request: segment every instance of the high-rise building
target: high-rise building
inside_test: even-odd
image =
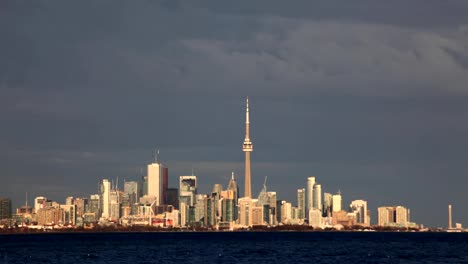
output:
[[[409,213],[409,209],[406,208],[402,206],[386,206],[382,207],[378,207],[378,225],[381,226],[389,226],[406,227],[410,224]]]
[[[86,198],[77,197],[79,198],[75,198],[73,204],[76,205],[76,213],[77,217],[83,217],[81,216],[85,213],[88,206],[88,199]]]
[[[195,202],[195,197],[197,193],[198,184],[197,183],[197,177],[193,175],[191,176],[180,176],[179,183],[179,203],[183,202],[187,204],[189,206],[194,206]]]
[[[316,183],[313,188],[313,208],[315,209],[322,210],[322,194],[321,185],[317,183]]]
[[[305,215],[306,207],[305,209],[306,196],[305,189],[303,188],[297,190],[297,205],[299,217],[299,219],[303,219],[306,218]]]
[[[139,185],[137,181],[129,181],[124,183],[124,193],[127,195],[128,199],[128,206],[130,206],[130,213],[133,215],[137,214],[138,210],[139,202],[139,195],[140,191],[139,189]]]
[[[46,197],[39,196],[34,199],[34,212],[37,213],[39,209],[44,208],[46,207],[47,199]]]
[[[228,191],[232,191],[233,193],[233,210],[233,220],[230,221],[234,221],[238,219],[238,204],[239,192],[239,188],[237,183],[235,180],[234,173],[234,171],[226,189]]]
[[[242,226],[252,226],[252,210],[253,204],[252,206],[252,201],[253,200],[248,197],[242,197],[241,199],[240,197],[238,201],[239,205],[239,224]]]
[[[278,222],[277,217],[278,211],[277,200],[277,196],[276,192],[270,192],[272,191],[268,192],[269,202],[269,224],[273,226],[277,225]]]
[[[342,197],[340,193],[339,193],[332,196],[332,212],[338,212],[342,210]]]
[[[308,220],[309,218],[309,225],[315,227],[320,227],[323,223],[322,213],[320,210],[316,209],[313,209],[309,211]]]
[[[328,193],[324,193],[323,208],[323,215],[328,217],[331,216],[332,204],[332,194]]]
[[[308,211],[312,209],[313,207],[313,188],[315,184],[315,177],[313,176],[309,177],[308,176],[307,183],[307,210],[306,215],[308,215]]]
[[[76,210],[76,205],[72,204],[68,204],[66,205],[60,205],[60,209],[62,209],[63,215],[63,219],[62,217],[63,224],[68,225],[76,225],[76,217],[77,219]]]
[[[162,205],[163,203],[163,168],[162,164],[156,161],[147,165],[147,189],[148,187],[147,195],[154,198],[156,202],[155,201],[155,205]]]
[[[111,184],[109,180],[105,179],[103,179],[100,186],[100,200],[99,198],[101,205],[100,205],[102,217],[106,219],[109,218],[111,213],[110,208],[110,200]]]
[[[110,191],[109,200],[109,210],[110,210],[109,214],[109,218],[114,221],[118,221],[118,220],[120,217],[120,196],[121,196],[119,191],[117,190],[112,190]]]
[[[168,188],[166,194],[166,201],[167,205],[172,205],[174,208],[179,209],[179,192],[178,188]]]
[[[355,200],[351,202],[350,207],[351,212],[355,213],[356,217],[356,223],[362,225],[369,226],[370,224],[370,216],[368,215],[367,202],[363,200]]]
[[[281,222],[284,224],[289,224],[292,218],[292,204],[288,202],[284,202],[281,206]]]
[[[10,219],[12,216],[12,203],[11,199],[7,198],[0,198],[0,220],[5,219]]]
[[[251,191],[251,171],[250,154],[253,150],[253,145],[250,139],[249,131],[250,127],[249,114],[249,106],[248,97],[246,100],[246,132],[244,141],[243,146],[243,150],[245,153],[245,190],[244,197],[252,198]]]
[[[203,194],[198,194],[196,195],[195,214],[195,222],[202,222],[204,221],[205,213],[205,206],[207,195]]]
[[[90,195],[89,203],[87,213],[92,213],[94,214],[94,218],[97,219],[101,216],[101,212],[100,208],[101,204],[100,199],[101,196],[98,194],[92,194],[94,195]]]

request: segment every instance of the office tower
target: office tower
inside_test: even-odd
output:
[[[166,201],[167,205],[172,205],[175,209],[179,209],[179,192],[178,188],[168,188],[166,194]]]
[[[164,167],[161,163],[159,163],[156,155],[155,161],[147,166],[147,195],[156,200],[155,205],[161,205],[164,203],[164,199],[163,195],[165,195],[164,184],[164,176],[165,172]]]
[[[299,219],[304,219],[305,217],[305,206],[306,198],[305,200],[306,195],[305,190],[304,188],[297,190],[297,205],[299,217]]]
[[[245,153],[245,190],[244,197],[252,198],[251,191],[251,181],[250,154],[253,150],[253,145],[250,139],[249,131],[250,127],[249,114],[249,106],[248,97],[246,100],[246,130],[245,139],[243,145],[243,150]]]
[[[36,197],[34,200],[34,212],[37,213],[39,209],[44,208],[46,207],[47,199],[48,198],[44,197],[40,196],[41,197]]]
[[[103,179],[100,185],[100,203],[101,213],[102,213],[101,217],[106,219],[110,217],[110,198],[111,184],[109,180],[105,179]]]
[[[313,207],[313,188],[315,184],[315,177],[313,176],[309,177],[308,176],[307,183],[307,210],[306,215],[308,215],[308,211],[312,209]]]
[[[239,206],[239,224],[242,226],[252,226],[252,199],[248,197],[241,197],[243,198],[239,198],[238,202]]]
[[[341,193],[339,193],[332,196],[332,212],[338,212],[342,210],[342,200]]]
[[[141,191],[139,195],[139,198],[145,196],[149,195],[148,194],[148,176],[142,176],[141,181],[141,187],[142,185]]]
[[[185,226],[189,223],[195,221],[195,202],[197,191],[197,177],[192,175],[193,176],[180,176],[179,181],[179,206],[181,214],[181,226]]]
[[[322,210],[322,194],[321,185],[317,183],[316,183],[313,188],[313,208],[315,209]]]
[[[7,198],[0,198],[0,220],[5,219],[10,219],[12,216],[12,203],[11,199]]]
[[[448,207],[448,229],[452,229],[452,205],[449,204]]]
[[[195,197],[197,193],[197,187],[198,189],[197,181],[197,177],[192,175],[193,176],[180,176],[179,183],[179,188],[180,192],[179,201],[180,203],[183,202],[187,204],[189,206],[193,206],[195,203]]]
[[[215,193],[211,193],[211,195],[210,195],[205,198],[205,202],[204,204],[205,206],[204,225],[210,227],[216,226],[218,223],[217,211],[218,209],[218,201],[217,194]]]
[[[73,204],[76,205],[76,213],[77,217],[80,217],[85,213],[88,206],[88,199],[86,198],[75,198]]]
[[[281,206],[281,222],[284,224],[289,224],[291,220],[292,212],[292,204],[287,202],[283,202]]]
[[[251,217],[252,221],[251,224],[254,225],[265,225],[266,223],[264,220],[264,214],[263,209],[264,209],[263,205],[261,206],[258,205],[258,199],[252,199],[252,204]]]
[[[215,207],[215,214],[216,218],[220,218],[222,213],[221,212],[221,205],[220,201],[222,189],[222,185],[220,184],[214,184],[213,189],[211,194],[214,199]]]
[[[276,203],[276,219],[277,223],[281,223],[282,215],[281,207],[284,202],[285,204],[285,201],[281,200],[277,200]]]
[[[324,216],[329,216],[331,215],[332,205],[332,194],[328,193],[324,193],[323,210],[323,212],[322,210]]]
[[[233,205],[234,209],[233,214],[233,220],[231,221],[234,221],[238,219],[238,204],[239,192],[239,188],[236,181],[235,182],[234,172],[232,172],[232,175],[227,187],[227,191],[232,191],[233,193]]]
[[[277,201],[277,196],[276,192],[270,192],[272,191],[268,192],[269,200],[269,213],[270,217],[269,221],[270,225],[274,225],[273,226],[277,225],[278,222],[277,217],[278,212]]]
[[[370,217],[368,216],[367,203],[366,201],[362,200],[355,200],[351,202],[350,207],[351,212],[355,213],[356,219],[356,223],[362,225],[369,226],[370,224]]]
[[[87,213],[93,213],[95,218],[96,219],[97,219],[101,216],[100,207],[101,206],[100,199],[100,195],[98,194],[92,194],[94,195],[90,195],[89,204],[88,208]]]
[[[205,212],[206,208],[205,207],[207,195],[203,194],[198,194],[196,195],[195,212],[195,222],[201,222],[205,221],[203,219],[205,216]]]
[[[117,190],[112,190],[110,191],[109,200],[109,210],[110,210],[109,214],[109,218],[114,221],[118,221],[118,220],[120,217],[120,192]]]
[[[139,201],[139,193],[140,191],[138,182],[134,181],[124,182],[124,192],[126,195],[128,199],[128,206],[130,206],[130,214],[135,215],[136,215],[138,211]]]

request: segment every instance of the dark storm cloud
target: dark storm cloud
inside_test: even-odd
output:
[[[305,186],[306,176],[315,175],[327,192],[343,191],[347,202],[355,198],[368,199],[372,206],[394,203],[408,204],[417,221],[434,225],[446,222],[440,214],[449,201],[461,206],[467,197],[460,186],[466,186],[467,133],[468,89],[468,3],[464,1],[294,1],[260,1],[221,1],[140,1],[133,3],[122,1],[75,2],[69,1],[5,1],[0,9],[0,158],[1,193],[22,201],[22,191],[62,200],[67,195],[82,195],[96,192],[96,182],[103,178],[135,178],[150,159],[152,149],[161,147],[163,160],[170,166],[171,182],[175,184],[177,176],[191,173],[192,168],[199,172],[202,191],[208,191],[215,182],[227,183],[231,170],[242,176],[242,153],[244,96],[252,96],[252,137],[254,141],[253,190],[258,191],[264,176],[268,174],[270,190],[277,190],[282,198],[295,201],[295,189]],[[441,200],[431,195],[440,186],[441,176],[445,180]],[[460,221],[468,219],[466,213]]]

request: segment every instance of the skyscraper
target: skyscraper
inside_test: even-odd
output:
[[[366,226],[370,225],[370,218],[368,215],[367,206],[367,202],[363,200],[355,200],[351,202],[350,207],[351,212],[355,213],[356,215],[356,222],[357,224],[366,225]]]
[[[297,190],[297,207],[299,211],[299,219],[304,219],[305,217],[305,195],[305,189],[303,188]]]
[[[253,145],[251,141],[250,140],[249,131],[250,127],[249,114],[249,108],[248,97],[246,100],[246,130],[245,139],[243,145],[243,150],[245,153],[245,190],[244,197],[245,197],[251,198],[251,177],[250,158],[250,154],[253,150]]]
[[[162,164],[161,164],[156,161],[147,165],[147,195],[154,198],[156,201],[156,205],[160,205],[162,204],[163,184],[163,168]]]
[[[322,210],[322,194],[321,185],[317,183],[316,183],[313,188],[313,208],[315,209]]]
[[[332,196],[332,212],[338,212],[342,210],[342,198],[341,193],[339,193]]]
[[[307,209],[306,214],[308,217],[308,211],[313,208],[313,188],[315,184],[315,177],[313,176],[309,177],[308,176],[307,183]]]
[[[105,179],[103,179],[100,188],[100,198],[101,206],[100,206],[102,214],[101,217],[105,218],[109,218],[110,216],[110,198],[111,184],[109,180]]]
[[[0,220],[3,219],[7,219],[11,218],[12,214],[12,204],[11,199],[7,198],[0,198]]]

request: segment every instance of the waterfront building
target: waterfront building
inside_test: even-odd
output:
[[[309,226],[316,227],[321,227],[323,224],[323,219],[321,210],[316,209],[312,209],[310,210],[309,211],[308,219],[309,221]]]
[[[75,198],[73,204],[76,205],[76,213],[77,217],[82,217],[82,215],[86,212],[88,205],[88,199],[86,198],[77,197],[79,198]]]
[[[303,219],[307,217],[305,217],[306,206],[305,208],[306,199],[306,195],[305,188],[303,188],[297,190],[297,206],[299,213],[299,219]]]
[[[269,223],[270,225],[275,226],[278,224],[278,220],[277,216],[278,212],[277,199],[277,193],[275,192],[270,191],[268,192],[269,202],[269,219],[270,217]]]
[[[64,211],[62,208],[58,207],[42,207],[44,208],[40,208],[36,211],[36,215],[35,217],[38,224],[39,225],[51,225],[62,224],[64,223],[63,218],[64,220]]]
[[[120,200],[121,196],[119,191],[117,190],[111,190],[109,196],[109,219],[116,222],[120,219]]]
[[[281,223],[286,224],[290,224],[292,216],[292,204],[288,202],[283,202],[281,206]]]
[[[370,224],[370,216],[368,215],[367,202],[363,200],[355,200],[351,202],[350,207],[350,211],[354,213],[356,217],[356,224],[367,226],[371,225]]]
[[[253,150],[253,145],[250,139],[249,128],[250,130],[249,109],[249,102],[247,97],[246,102],[246,130],[245,137],[243,145],[243,152],[245,152],[245,188],[244,197],[252,198],[251,191],[251,179],[250,154]]]
[[[12,218],[12,202],[10,198],[0,198],[0,220],[4,219],[8,219]]]
[[[414,223],[410,223],[409,214],[409,209],[406,208],[402,206],[386,206],[382,207],[378,207],[378,225],[381,226],[387,226],[406,227],[414,225]]]

